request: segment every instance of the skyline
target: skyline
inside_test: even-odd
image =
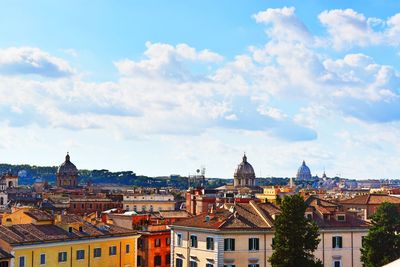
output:
[[[175,174],[185,175],[194,173],[197,168],[206,166],[206,177],[231,177],[244,152],[253,166],[257,176],[274,176],[293,177],[304,159],[314,175],[320,175],[325,169],[328,176],[340,175],[349,178],[400,178],[400,12],[400,3],[395,1],[380,2],[362,1],[323,3],[319,1],[256,1],[251,4],[239,0],[232,7],[229,1],[201,1],[135,2],[123,1],[116,3],[100,0],[97,4],[43,1],[28,3],[21,1],[1,2],[0,26],[0,162],[15,164],[23,163],[42,166],[56,166],[62,163],[68,150],[78,169],[132,170],[137,173],[152,176]]]

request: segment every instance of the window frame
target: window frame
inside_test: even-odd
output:
[[[130,254],[130,244],[126,244],[125,247],[125,254]]]
[[[182,247],[183,243],[183,237],[182,233],[176,233],[177,238],[176,241],[176,246]]]
[[[83,249],[78,249],[80,250],[76,250],[76,260],[80,261],[85,259],[85,250]],[[82,255],[80,255],[80,252],[82,252]],[[80,257],[81,256],[83,257]]]
[[[102,250],[101,247],[95,247],[97,248],[93,248],[93,258],[98,259],[96,258],[101,258],[102,254]],[[96,255],[96,251],[99,251],[99,255]]]
[[[235,251],[235,238],[224,238],[224,251]]]
[[[46,257],[47,258],[45,253],[41,253],[39,257],[39,261],[40,265],[45,265],[46,263],[46,259],[47,261]],[[44,256],[44,262],[42,262],[42,256]]]
[[[111,246],[109,246],[109,256],[116,256],[117,254],[117,246],[113,245]]]
[[[67,262],[68,255],[66,251],[61,251],[59,252],[58,253],[58,263],[62,263]],[[63,259],[63,255],[65,255],[65,259]]]
[[[155,255],[154,258],[154,266],[161,266],[162,264],[162,256],[160,255]],[[157,263],[157,262],[159,258],[159,263]]]
[[[343,248],[343,237],[341,236],[332,236],[332,248],[337,249],[339,249]]]
[[[259,251],[260,249],[260,239],[256,237],[251,237],[248,242],[250,243],[248,245],[249,251],[255,252],[253,251]]]
[[[161,247],[161,239],[160,238],[156,238],[154,241],[154,246],[157,247]]]
[[[214,247],[214,237],[209,236],[207,237],[206,238],[206,249],[208,250],[212,250],[216,249]],[[211,244],[210,242],[211,239]]]
[[[191,234],[190,237],[190,247],[193,248],[197,248],[198,246],[198,240],[197,235]]]
[[[26,267],[26,257],[24,256],[19,256],[18,261],[20,267]],[[22,265],[21,263],[22,260]]]

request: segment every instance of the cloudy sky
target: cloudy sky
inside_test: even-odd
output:
[[[338,175],[355,178],[400,178],[400,12],[399,0],[372,1],[281,1],[214,0],[190,1],[24,1],[2,1],[0,5],[0,162],[42,165],[59,165],[69,150],[71,159],[79,168],[119,170],[129,170],[148,175],[188,174],[205,165],[208,177],[231,177],[245,151],[258,176],[293,176],[304,158],[313,173],[321,175],[324,168],[329,176]]]

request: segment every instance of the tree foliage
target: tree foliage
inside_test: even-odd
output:
[[[269,261],[273,267],[305,267],[322,266],[321,260],[316,260],[313,254],[317,247],[320,241],[317,225],[305,218],[305,212],[307,207],[302,197],[298,195],[294,195],[292,196],[287,196],[283,198],[281,208],[281,214],[276,219],[274,224],[275,228],[275,232],[274,241],[272,247],[274,251]]]
[[[400,258],[400,237],[399,233],[400,229],[400,215],[395,204],[385,202],[379,206],[375,214],[371,218],[372,225],[367,235],[363,240],[363,246],[361,250],[362,255],[361,258],[364,267],[372,267],[381,266]]]

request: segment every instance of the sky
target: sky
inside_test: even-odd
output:
[[[197,168],[204,166],[208,177],[231,177],[245,152],[258,177],[294,175],[304,159],[314,175],[342,176],[355,179],[378,178],[400,178],[400,4],[399,0],[377,1],[370,0],[338,1],[307,0],[301,1],[236,0],[168,1],[44,1],[0,0],[0,162],[16,164],[24,163],[42,166],[54,166],[62,163],[67,152],[77,167],[83,169],[132,170],[137,173],[151,176],[177,174],[184,175],[193,174]]]

